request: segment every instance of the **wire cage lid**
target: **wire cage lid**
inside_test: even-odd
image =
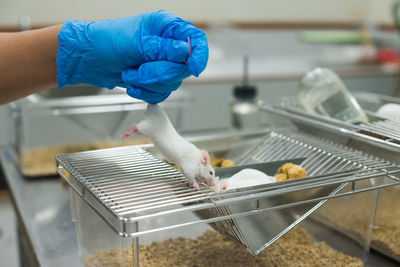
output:
[[[366,155],[358,151],[352,150],[339,145],[299,133],[284,133],[270,132],[261,143],[254,147],[243,159],[241,164],[287,160],[302,158],[302,165],[311,177],[229,191],[219,194],[204,186],[198,191],[188,185],[184,176],[175,168],[148,152],[148,146],[133,146],[114,148],[60,155],[56,157],[58,164],[58,171],[77,193],[121,236],[134,237],[208,222],[216,229],[231,238],[255,255],[310,214],[329,198],[356,193],[399,183],[398,173],[400,172],[396,165]],[[275,219],[280,222],[268,221],[268,225],[278,225],[266,233],[262,227],[247,227],[246,218],[259,218],[250,222],[254,225],[265,224],[266,217]],[[372,183],[367,187],[356,187],[358,182],[367,179],[379,179],[380,183]],[[163,219],[178,216],[183,220],[169,224]],[[342,191],[350,182],[354,185],[350,191]],[[184,215],[189,213],[198,215],[187,220]],[[390,178],[380,179],[388,174]],[[254,240],[253,236],[258,236],[259,240]],[[299,205],[305,207],[300,210]],[[295,211],[297,214],[288,214]]]

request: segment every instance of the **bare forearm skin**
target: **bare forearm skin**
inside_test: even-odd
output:
[[[56,61],[58,46],[58,34],[61,29],[62,25],[58,25],[35,30],[13,33],[0,33],[0,105],[26,96],[42,90],[57,86],[56,79],[57,70]]]

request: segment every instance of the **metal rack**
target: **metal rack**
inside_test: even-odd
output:
[[[74,143],[86,143],[95,141],[105,141],[118,140],[120,132],[130,125],[129,116],[136,115],[139,119],[148,105],[144,102],[130,97],[125,93],[125,89],[117,87],[111,91],[104,88],[88,87],[98,90],[96,95],[83,95],[56,97],[53,92],[53,97],[46,97],[40,94],[34,94],[15,102],[10,103],[9,107],[15,119],[15,145],[17,151],[39,147],[64,145]],[[178,130],[181,128],[182,108],[192,100],[189,94],[184,92],[177,92],[162,104],[164,108],[174,111],[172,118]],[[81,88],[83,92],[89,88]],[[67,135],[63,133],[67,131],[71,133]],[[42,131],[46,128],[46,132]]]
[[[400,168],[396,165],[322,139],[296,132],[281,133],[269,132],[261,143],[243,157],[241,164],[270,161],[300,159],[310,177],[278,183],[233,190],[218,194],[203,186],[199,192],[187,185],[186,180],[178,170],[149,153],[150,146],[136,146],[107,149],[69,154],[57,156],[58,171],[77,193],[121,236],[133,238],[161,231],[170,230],[203,223],[211,223],[214,228],[227,235],[254,254],[258,253],[305,218],[331,198],[348,195],[393,185],[400,184]],[[270,226],[276,224],[275,228],[266,232],[259,228],[250,233],[245,225],[256,222],[251,218],[257,218]],[[173,224],[166,223],[165,218],[174,217],[193,212],[199,216]],[[248,237],[254,234],[258,235],[257,240]],[[271,217],[275,222],[266,223]]]
[[[400,104],[400,98],[396,97],[394,97],[378,94],[368,93],[362,92],[358,92],[354,94],[354,95],[361,107],[362,107],[364,111],[371,112],[375,113],[381,106],[385,104],[392,103]]]
[[[376,113],[379,108],[384,105],[390,103],[400,104],[400,99],[395,97],[369,93],[358,93],[354,95],[365,112],[371,116],[377,116]],[[379,135],[386,136],[393,139],[389,139],[390,142],[399,143],[400,135],[400,122],[398,121],[387,120],[383,122],[379,120],[371,123],[373,127],[370,127],[370,125],[361,125],[360,128],[370,131],[374,132]]]
[[[390,161],[399,164],[400,162],[400,121],[383,118],[376,114],[377,110],[383,105],[389,103],[395,103],[400,104],[399,98],[369,93],[356,93],[354,96],[369,118],[370,123],[362,123],[358,125],[354,125],[326,117],[310,114],[305,111],[296,99],[292,98],[284,98],[281,102],[269,103],[261,108],[268,112],[272,117],[277,116],[281,120],[290,121],[296,128],[322,136],[336,141],[349,147],[356,148],[370,154]],[[370,246],[385,255],[400,261],[398,257],[375,243]],[[377,191],[383,194],[387,191]]]
[[[347,146],[359,149],[369,154],[378,156],[387,160],[400,163],[400,135],[398,131],[400,128],[400,121],[391,120],[380,117],[371,112],[367,112],[370,123],[353,124],[341,121],[336,119],[308,113],[304,109],[300,104],[296,98],[284,98],[281,102],[275,103],[267,103],[261,109],[275,115],[290,121],[298,128],[307,132],[311,132],[319,136],[338,142]]]

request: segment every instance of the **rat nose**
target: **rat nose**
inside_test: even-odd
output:
[[[216,182],[215,184],[215,179],[211,178],[212,179],[208,179],[208,184],[207,182],[208,186],[215,186]]]

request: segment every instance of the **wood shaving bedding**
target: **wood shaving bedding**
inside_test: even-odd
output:
[[[145,144],[149,144],[151,140],[145,139],[135,139],[122,142],[101,142],[89,144],[75,144],[60,146],[43,147],[26,150],[21,151],[21,166],[23,175],[32,177],[39,176],[56,175],[56,163],[55,156],[61,154],[72,153],[84,151],[108,148],[122,146]]]
[[[313,242],[312,236],[304,229],[300,227],[296,227],[290,231],[272,245],[257,256],[253,256],[229,239],[213,230],[207,231],[202,235],[196,239],[182,238],[173,238],[160,242],[154,242],[149,245],[139,245],[139,266],[166,267],[193,266],[202,267],[214,267],[227,266],[231,267],[248,266],[256,267],[267,266],[297,266],[307,267],[328,266],[345,266],[356,267],[363,266],[361,259],[343,254],[334,250],[324,242]],[[124,249],[114,249],[102,251],[95,255],[86,257],[84,260],[86,267],[97,267],[104,266],[113,267],[122,266],[126,267],[134,266],[132,261],[123,263],[123,256],[129,259],[133,259],[131,247]]]

